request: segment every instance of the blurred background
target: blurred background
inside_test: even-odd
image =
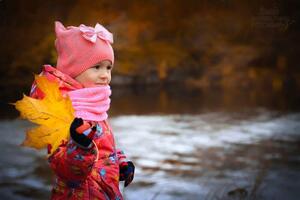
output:
[[[94,27],[97,22],[103,25],[114,34],[115,65],[113,71],[112,88],[113,92],[110,112],[111,122],[119,145],[137,165],[135,180],[131,186],[123,190],[126,199],[160,199],[298,199],[300,192],[300,131],[300,94],[299,40],[300,30],[300,2],[296,0],[257,0],[249,1],[227,0],[150,0],[143,1],[133,0],[112,1],[104,0],[42,0],[0,0],[0,36],[2,40],[0,50],[0,133],[2,138],[0,142],[1,157],[0,170],[0,197],[10,199],[49,199],[51,185],[53,179],[45,158],[46,153],[18,146],[25,137],[24,131],[34,125],[18,118],[18,113],[10,103],[21,99],[23,94],[28,94],[33,80],[33,75],[41,72],[43,64],[56,65],[54,23],[57,19],[67,26],[84,24]]]

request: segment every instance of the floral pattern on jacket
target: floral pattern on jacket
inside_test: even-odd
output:
[[[71,141],[62,144],[49,159],[49,162],[51,167],[57,176],[56,183],[52,192],[52,199],[102,199],[122,199],[122,196],[119,190],[119,160],[126,158],[122,151],[115,149],[115,144],[113,135],[107,122],[103,121],[97,125],[101,126],[103,132],[100,137],[94,138],[94,147],[88,150],[82,149]],[[98,155],[98,160],[96,159]]]

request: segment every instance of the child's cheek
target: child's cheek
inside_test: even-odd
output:
[[[95,81],[94,77],[87,77],[89,78],[85,79],[83,85],[86,87],[91,87],[95,85]]]

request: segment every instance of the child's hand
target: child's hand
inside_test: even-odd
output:
[[[96,127],[94,126],[91,128],[92,125],[86,122],[84,122],[82,118],[75,118],[71,124],[70,129],[70,135],[73,141],[79,146],[83,148],[90,148],[92,141],[92,139],[96,131]]]
[[[124,181],[125,179],[125,183],[124,186],[127,187],[132,181],[134,177],[134,172],[135,168],[134,164],[130,161],[126,162],[122,162],[120,165],[120,181]]]

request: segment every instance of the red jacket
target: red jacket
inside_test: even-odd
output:
[[[48,159],[50,166],[56,175],[56,179],[54,187],[53,187],[51,199],[56,200],[63,200],[70,199],[75,200],[79,199],[86,200],[96,199],[103,200],[111,199],[116,200],[121,200],[123,198],[119,189],[119,165],[125,161],[126,157],[122,151],[116,149],[113,133],[107,121],[102,121],[97,124],[97,131],[93,139],[94,143],[93,148],[86,150],[79,147],[70,140],[62,143],[52,155]],[[58,81],[59,83],[60,89],[63,94],[73,89],[80,87],[76,81],[47,64],[41,74],[45,76],[50,80]],[[43,93],[38,88],[37,89],[34,82],[31,92],[31,96],[38,99],[43,98]]]

